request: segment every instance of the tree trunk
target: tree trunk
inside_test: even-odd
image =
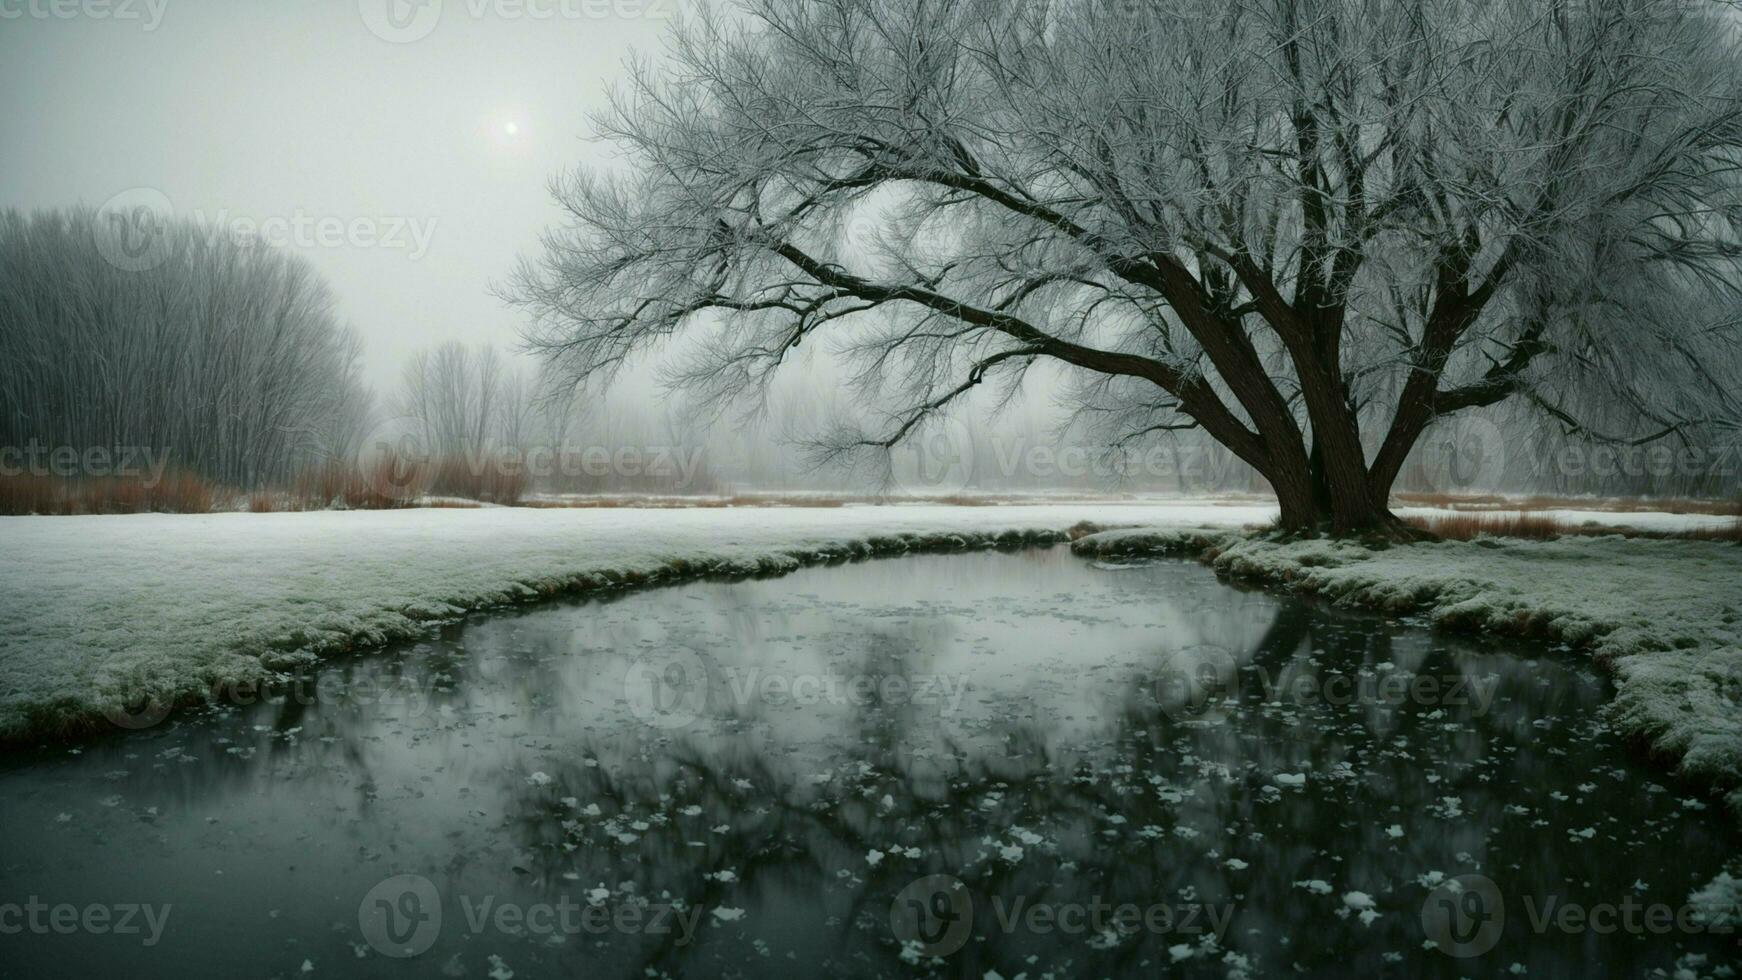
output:
[[[1413,540],[1422,536],[1392,514],[1388,507],[1390,480],[1378,481],[1383,474],[1369,471],[1358,456],[1339,467],[1328,466],[1323,442],[1315,438],[1308,454],[1307,471],[1298,478],[1276,470],[1265,474],[1276,494],[1281,510],[1280,527],[1291,532],[1328,532],[1340,536],[1380,536],[1394,540]]]
[[[1264,473],[1277,498],[1280,509],[1279,525],[1282,530],[1293,532],[1315,532],[1323,526],[1328,512],[1319,506],[1312,479],[1309,474],[1285,470]]]
[[[1315,504],[1321,514],[1331,514],[1333,496],[1328,473],[1325,467],[1322,444],[1315,440],[1310,452],[1309,463]]]
[[[1373,497],[1358,425],[1340,376],[1314,353],[1302,351],[1295,356],[1304,401],[1312,427],[1311,459],[1316,493],[1327,503],[1334,535],[1361,534],[1393,523],[1383,499]]]

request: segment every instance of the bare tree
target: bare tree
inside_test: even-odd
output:
[[[404,367],[402,385],[397,401],[398,413],[421,439],[421,450],[442,457],[478,459],[521,444],[520,427],[527,411],[525,386],[516,374],[506,378],[499,354],[486,344],[472,349],[454,341],[414,354]]]
[[[1735,425],[1737,348],[1737,145],[1742,136],[1742,63],[1729,4],[1680,0],[1152,0],[1139,4],[1030,0],[749,0],[740,14],[708,10],[674,31],[668,58],[638,64],[597,125],[626,154],[627,173],[574,172],[556,186],[572,224],[546,236],[542,258],[523,264],[509,293],[534,315],[527,340],[578,378],[609,378],[635,353],[680,333],[694,336],[670,380],[712,400],[764,385],[791,349],[827,326],[858,369],[856,384],[901,399],[886,428],[836,434],[839,451],[886,450],[989,379],[1010,384],[1043,358],[1071,364],[1084,384],[1077,397],[1127,436],[1199,427],[1263,475],[1278,495],[1284,527],[1404,533],[1388,511],[1389,491],[1405,458],[1431,424],[1469,410],[1520,399],[1568,430],[1591,434],[1573,409],[1598,399],[1671,434],[1689,425]]]

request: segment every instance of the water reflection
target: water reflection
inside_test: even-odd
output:
[[[849,975],[1312,974],[1480,975],[1518,965],[1532,976],[1636,974],[1734,957],[1731,936],[1535,931],[1529,912],[1546,900],[1617,903],[1630,896],[1679,905],[1739,843],[1724,821],[1642,767],[1602,721],[1603,682],[1578,663],[1224,586],[1193,564],[1097,566],[1057,551],[890,560],[738,584],[702,584],[458,623],[426,643],[342,663],[259,695],[225,691],[219,708],[130,737],[8,760],[0,781],[4,892],[52,903],[170,903],[163,936],[8,935],[5,966],[26,975],[303,975],[385,976],[756,975],[781,969]],[[1495,880],[1509,907],[1494,949],[1466,960],[1424,947],[1423,904],[1443,878],[1475,873]],[[384,938],[359,910],[383,881],[405,873],[427,878],[439,896],[439,929]],[[963,883],[943,904],[915,906],[926,936],[897,935],[890,916],[914,881],[941,873]],[[406,941],[420,949],[412,959],[382,955]],[[972,924],[946,937],[948,915]]]

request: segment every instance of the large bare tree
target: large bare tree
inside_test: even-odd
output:
[[[1081,405],[1115,421],[1126,436],[1199,427],[1251,465],[1275,488],[1284,527],[1396,531],[1386,503],[1398,471],[1425,430],[1460,413],[1515,400],[1586,436],[1577,405],[1623,406],[1657,435],[1734,422],[1737,352],[1738,146],[1742,139],[1742,60],[1730,4],[1696,0],[751,0],[738,9],[709,9],[677,26],[662,57],[637,63],[597,125],[624,154],[621,171],[570,173],[555,188],[571,220],[517,276],[511,292],[533,314],[528,340],[579,378],[608,378],[641,350],[685,334],[677,382],[706,397],[726,397],[765,384],[799,343],[826,332],[857,366],[856,381],[897,404],[886,427],[848,434],[841,446],[882,449],[913,435],[982,382],[1009,383],[1043,360],[1068,364]]]

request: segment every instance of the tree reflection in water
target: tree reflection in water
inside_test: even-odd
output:
[[[150,953],[228,965],[284,945],[342,975],[421,975],[442,964],[486,973],[486,955],[500,955],[518,975],[756,975],[788,967],[834,974],[1081,975],[1401,972],[1450,976],[1522,964],[1532,976],[1670,969],[1685,952],[1734,955],[1730,937],[1535,933],[1523,899],[1615,903],[1644,884],[1653,900],[1680,904],[1739,843],[1723,821],[1691,807],[1610,733],[1601,718],[1604,684],[1574,660],[1224,586],[1193,564],[1101,568],[1049,553],[900,559],[748,583],[691,585],[601,602],[538,608],[454,625],[426,644],[329,666],[307,690],[93,747],[78,758],[13,762],[0,818],[43,844],[5,866],[10,878],[103,892],[124,864],[177,903],[184,931]],[[471,933],[462,903],[589,901],[611,908],[677,902],[702,911],[698,935]],[[382,960],[358,942],[355,905],[373,883],[398,872],[425,874],[442,890],[447,918],[437,944],[412,961]],[[1498,948],[1468,961],[1425,948],[1420,912],[1436,875],[1487,874],[1513,904]],[[918,957],[891,932],[890,906],[905,886],[932,873],[962,880],[975,924],[963,948],[940,960]],[[692,722],[652,717],[629,679],[676,656],[707,671],[706,696]],[[1005,925],[1019,906],[1166,906],[1175,929],[1119,928],[1109,913],[1077,933]],[[865,697],[792,697],[792,680],[902,679]],[[913,693],[941,678],[961,700]],[[1343,897],[1357,891],[1374,899],[1367,919]],[[229,871],[221,888],[199,872],[221,860]],[[91,806],[96,784],[123,803]],[[1219,939],[1206,933],[1212,917],[1231,916]],[[70,859],[66,834],[90,845]]]

